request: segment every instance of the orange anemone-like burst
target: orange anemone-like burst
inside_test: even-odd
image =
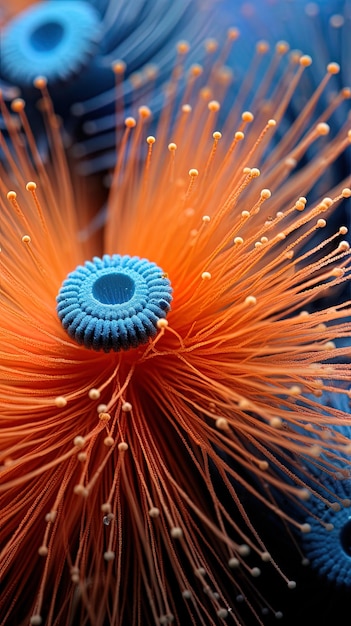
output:
[[[9,149],[3,144],[7,165],[2,174],[1,212],[2,216],[0,365],[1,439],[1,577],[5,585],[0,600],[2,624],[90,624],[94,626],[179,623],[213,625],[227,619],[242,624],[235,596],[246,599],[255,621],[261,623],[262,598],[249,595],[263,559],[279,572],[283,584],[294,587],[268,550],[245,509],[241,495],[256,499],[261,511],[280,517],[299,532],[308,532],[308,525],[299,521],[309,489],[318,494],[319,485],[309,474],[308,465],[330,472],[350,453],[351,443],[335,425],[349,424],[349,415],[328,406],[321,415],[318,399],[323,393],[347,394],[348,367],[342,363],[349,350],[336,344],[351,333],[350,302],[319,308],[316,304],[343,286],[350,275],[350,252],[344,225],[324,239],[318,238],[336,204],[351,195],[346,181],[324,198],[308,203],[305,194],[351,141],[346,128],[329,143],[327,118],[308,128],[308,120],[318,95],[308,104],[282,141],[267,153],[267,147],[311,58],[293,54],[279,89],[242,114],[235,106],[220,133],[215,127],[228,76],[219,63],[203,77],[200,66],[191,67],[182,103],[173,97],[165,106],[154,137],[147,134],[151,111],[142,106],[138,119],[127,118],[110,191],[103,240],[85,228],[91,215],[91,199],[70,176],[44,79],[38,79],[52,152],[51,164],[42,164],[20,99],[11,104],[27,137],[27,149],[10,114],[2,107],[10,135]],[[173,297],[170,313],[157,322],[157,333],[145,343],[127,350],[107,352],[87,349],[66,334],[56,311],[56,297],[67,274],[96,255],[115,254],[143,257],[157,264],[172,283]],[[318,157],[297,168],[314,142],[318,142]],[[180,76],[181,59],[167,88],[174,96]],[[275,496],[280,490],[291,503],[288,509],[278,508]],[[336,504],[321,490],[320,498],[331,508]],[[330,64],[323,85],[339,68]],[[282,42],[277,48],[277,57],[288,50]],[[184,43],[178,48],[181,56],[187,51]]]

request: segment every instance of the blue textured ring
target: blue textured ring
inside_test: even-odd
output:
[[[95,257],[70,273],[64,281],[57,297],[57,312],[63,327],[72,339],[88,348],[96,350],[112,351],[127,350],[145,343],[156,334],[158,321],[166,316],[170,308],[172,297],[172,290],[170,282],[159,267],[154,263],[138,257],[116,255],[105,255],[101,258]]]
[[[37,76],[45,76],[49,82],[64,81],[73,74],[77,74],[88,62],[91,57],[95,52],[97,42],[100,37],[100,16],[91,4],[81,1],[54,0],[34,5],[10,21],[2,33],[1,51],[1,73],[11,83],[18,85],[30,85]]]
[[[341,506],[339,511],[326,510],[321,516],[324,522],[328,524],[332,524],[331,530],[327,530],[315,519],[311,517],[306,520],[311,525],[311,532],[302,535],[302,543],[305,556],[309,559],[312,567],[321,575],[326,577],[333,585],[351,587],[351,508]]]

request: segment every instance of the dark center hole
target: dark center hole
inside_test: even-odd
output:
[[[340,535],[340,539],[341,545],[345,553],[349,556],[351,556],[351,516],[346,523],[344,525],[341,530]]]
[[[92,292],[95,299],[96,299],[103,304],[120,304],[128,301],[133,297],[135,289],[134,281],[126,274],[117,272],[115,273],[107,274],[102,276],[95,281]]]
[[[56,48],[60,43],[64,35],[64,30],[63,26],[59,23],[55,22],[50,22],[40,26],[32,32],[30,39],[31,44],[36,51],[41,52],[47,52]]]

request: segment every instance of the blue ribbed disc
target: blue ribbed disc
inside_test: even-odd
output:
[[[37,76],[45,76],[49,82],[64,81],[69,77],[79,72],[87,63],[95,50],[100,31],[100,17],[96,10],[88,3],[81,1],[53,0],[35,5],[20,14],[6,26],[2,34],[1,49],[1,73],[8,81],[17,85],[30,85]]]
[[[72,339],[90,349],[109,351],[129,350],[145,343],[157,333],[157,322],[166,316],[170,308],[172,293],[170,282],[159,267],[155,263],[137,257],[114,255],[104,255],[101,259],[96,257],[75,269],[64,281],[57,297],[57,313],[64,328]]]
[[[311,532],[302,535],[302,545],[305,556],[308,558],[312,566],[320,575],[325,577],[332,583],[338,586],[351,586],[351,508],[342,506],[339,511],[335,512],[329,509],[323,510],[321,505],[317,504],[313,512],[317,513],[323,520],[323,522],[333,524],[332,530],[326,530],[317,520],[310,516],[306,520],[311,526]],[[350,483],[350,479],[345,481],[349,488],[344,490],[344,495],[350,498],[351,492]],[[308,506],[312,505],[308,502]]]

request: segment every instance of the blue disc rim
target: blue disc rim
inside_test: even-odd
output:
[[[2,73],[9,81],[19,85],[30,85],[37,76],[45,76],[50,83],[66,80],[86,66],[96,49],[96,45],[100,38],[101,22],[99,14],[89,3],[78,0],[71,2],[65,0],[61,1],[55,0],[34,5],[14,18],[6,27],[2,35],[1,56]],[[47,48],[34,45],[33,41],[38,32],[44,33],[54,27],[62,32],[62,36],[58,37],[55,44]],[[51,41],[48,35],[46,41]]]
[[[129,350],[147,342],[157,334],[157,322],[166,316],[170,309],[172,298],[172,290],[170,282],[160,267],[154,263],[138,257],[123,256],[115,254],[111,256],[95,257],[83,265],[79,265],[63,282],[57,297],[57,313],[63,327],[72,339],[89,349],[111,351]],[[128,294],[125,301],[108,302],[108,296],[98,297],[96,286],[101,281],[114,285],[119,277],[126,277],[133,286],[133,293]]]

